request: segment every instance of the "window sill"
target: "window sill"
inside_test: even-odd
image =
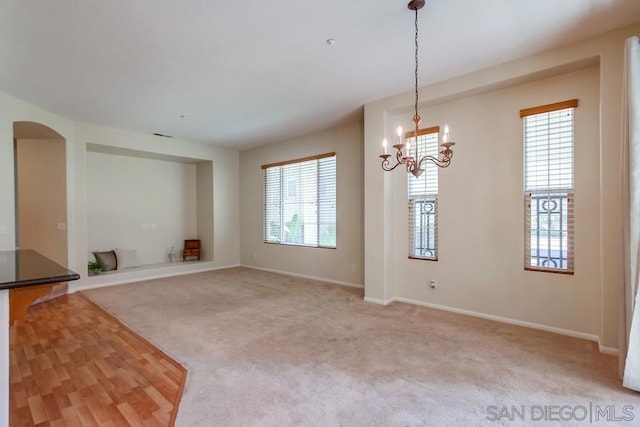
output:
[[[552,273],[566,275],[574,275],[574,271],[569,271],[553,269],[540,268],[530,267],[525,267],[524,270],[527,271],[537,272]]]
[[[279,246],[286,247],[300,247],[318,249],[329,249],[334,250],[338,247],[321,246],[307,245],[301,244],[283,243],[273,242],[263,241],[264,244]]]
[[[438,258],[427,258],[412,256],[408,256],[408,259],[412,260],[427,261],[432,261],[437,262],[438,260]]]

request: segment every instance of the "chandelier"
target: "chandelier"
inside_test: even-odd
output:
[[[424,6],[425,0],[411,0],[408,4],[408,8],[415,12],[415,94],[414,115],[412,120],[414,124],[414,130],[413,135],[408,134],[404,143],[403,132],[401,127],[397,128],[398,139],[398,143],[392,146],[396,150],[395,157],[395,163],[392,167],[389,160],[392,155],[387,153],[387,140],[383,139],[383,147],[384,153],[379,156],[382,160],[382,168],[386,171],[392,171],[400,165],[405,165],[407,172],[413,174],[416,178],[420,176],[424,170],[424,166],[427,162],[431,162],[441,168],[445,168],[449,166],[454,153],[451,148],[455,143],[449,141],[449,130],[447,125],[445,125],[442,144],[440,144],[441,149],[439,157],[428,155],[420,157],[418,140],[421,118],[418,113],[418,10]],[[410,138],[414,138],[414,143],[412,147]]]

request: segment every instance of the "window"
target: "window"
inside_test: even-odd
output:
[[[523,110],[519,113],[523,119],[524,141],[525,260],[525,269],[572,273],[574,268],[573,249],[574,243],[573,216],[574,194],[573,168],[574,126],[574,111],[578,104],[577,99]]]
[[[336,156],[334,152],[321,155],[262,166],[264,181],[264,243],[270,243],[336,248]]]
[[[409,257],[422,259],[437,260],[437,243],[438,181],[438,167],[430,161],[424,167],[424,171],[417,179],[411,175],[407,175],[407,185],[409,220]],[[429,155],[438,157],[438,144],[439,126],[426,129],[419,130],[417,140],[420,156]],[[414,132],[408,132],[404,138],[413,137]],[[415,140],[411,140],[414,145]]]

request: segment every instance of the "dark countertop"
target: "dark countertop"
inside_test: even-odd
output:
[[[14,251],[0,251],[0,290],[8,289],[21,288],[32,286],[78,280],[80,275],[60,265],[48,258],[33,250],[16,250]]]

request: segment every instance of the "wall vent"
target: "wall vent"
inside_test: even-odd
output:
[[[160,133],[153,133],[153,135],[161,137],[169,138],[173,138],[173,136]]]

